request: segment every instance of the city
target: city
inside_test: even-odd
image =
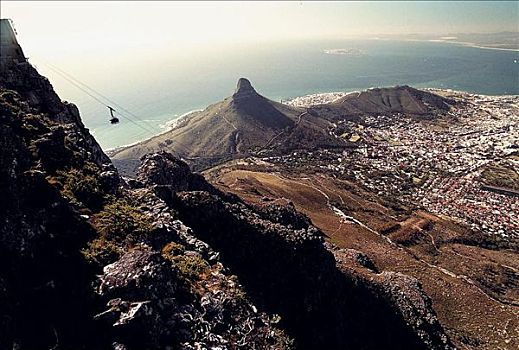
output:
[[[365,116],[360,123],[345,120],[331,125],[330,132],[347,142],[349,148],[340,151],[324,150],[313,152],[294,152],[288,155],[262,158],[265,161],[284,164],[295,167],[314,167],[320,171],[331,172],[337,176],[354,181],[380,196],[419,206],[436,214],[451,217],[464,223],[477,230],[511,239],[519,239],[519,206],[517,181],[519,177],[519,96],[488,96],[432,89],[433,93],[442,94],[459,102],[449,111],[433,118],[413,117],[400,114],[393,115]],[[294,106],[306,107],[335,100],[344,95],[336,93],[303,97],[287,102]],[[487,175],[496,164],[507,169],[510,177],[502,180],[512,182],[505,186],[499,186]]]

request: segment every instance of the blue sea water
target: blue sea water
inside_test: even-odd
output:
[[[142,67],[144,74],[132,75],[125,81],[125,74],[117,75],[118,83],[124,87],[111,92],[108,86],[101,89],[104,93],[137,116],[136,124],[121,118],[121,124],[111,126],[107,121],[107,109],[88,98],[68,99],[78,104],[84,122],[104,149],[125,145],[144,139],[162,131],[165,123],[187,112],[203,108],[232,94],[238,77],[247,77],[259,93],[274,100],[278,100],[315,93],[339,91],[352,91],[374,87],[408,84],[415,87],[447,88],[489,95],[519,94],[519,52],[484,49],[434,42],[389,41],[381,40],[325,41],[280,43],[265,45],[245,45],[229,50],[214,50],[206,54],[198,54],[184,64],[162,58],[155,66],[154,73],[146,74],[146,67]],[[366,54],[360,57],[326,54],[324,49],[352,48],[361,50]]]

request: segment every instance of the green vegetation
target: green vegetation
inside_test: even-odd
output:
[[[162,255],[167,259],[173,261],[174,257],[181,254],[185,251],[185,247],[181,244],[173,242],[170,242],[164,246],[161,251]]]
[[[84,175],[79,172],[69,173],[66,181],[64,185],[64,190],[69,192],[73,194],[73,196],[86,206],[93,209],[97,209],[101,207],[104,201],[104,195],[101,189],[97,180],[94,176],[88,175]]]
[[[129,199],[118,199],[105,206],[103,210],[93,216],[91,221],[93,225],[102,237],[121,242],[122,240],[136,238],[148,233],[152,228],[152,219],[144,214],[138,206]]]
[[[57,171],[55,176],[48,176],[47,181],[60,189],[61,193],[71,201],[76,204],[80,204],[94,211],[98,211],[101,209],[108,198],[105,194],[97,177],[100,169],[94,164],[87,161],[81,169],[75,168],[67,170]]]
[[[88,244],[87,248],[83,249],[83,254],[87,260],[103,265],[113,261],[119,257],[125,250],[135,245],[142,237],[150,232],[153,227],[151,218],[142,213],[139,207],[130,200],[122,198],[114,201],[104,207],[103,210],[93,216],[91,220],[91,224],[98,233],[99,236]]]
[[[185,247],[181,244],[174,242],[170,242],[161,249],[162,256],[171,262],[178,272],[180,278],[183,282],[185,287],[192,293],[196,293],[201,295],[205,292],[205,288],[200,283],[211,270],[211,268],[206,261],[197,255],[185,255]]]
[[[87,247],[82,250],[82,254],[88,262],[98,264],[102,266],[107,264],[116,260],[124,253],[124,249],[112,241],[108,240],[104,237],[99,237],[88,243]]]
[[[504,161],[500,163],[491,165],[486,168],[482,173],[481,177],[484,182],[489,185],[508,188],[510,189],[519,190],[519,174],[513,167],[513,166]]]
[[[188,279],[193,280],[199,279],[201,274],[208,268],[208,264],[201,257],[194,255],[178,255],[173,258],[173,262],[183,276]]]
[[[179,243],[171,242],[163,247],[162,251],[162,255],[167,259],[171,261],[177,268],[183,277],[190,280],[194,280],[199,279],[200,275],[208,268],[208,264],[200,257],[196,255],[185,255],[185,247]]]

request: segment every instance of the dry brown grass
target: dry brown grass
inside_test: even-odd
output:
[[[314,224],[325,232],[331,241],[339,246],[363,251],[373,260],[379,269],[396,271],[411,275],[419,279],[428,295],[432,298],[434,307],[443,326],[460,349],[516,349],[519,345],[519,308],[510,303],[519,303],[519,298],[513,276],[519,269],[518,253],[504,250],[494,250],[448,242],[455,238],[468,235],[467,228],[451,221],[423,211],[416,211],[405,217],[383,206],[376,198],[338,180],[319,175],[279,174],[242,170],[229,170],[224,167],[215,173],[209,173],[213,183],[223,190],[232,192],[252,203],[260,203],[265,195],[280,201],[292,201],[298,210],[309,216]],[[411,239],[407,247],[390,243],[385,237],[349,221],[341,220],[328,206],[324,193],[335,203],[344,202],[348,213],[379,233],[386,227],[399,223],[400,227],[388,236],[392,239],[416,235],[420,239]],[[502,284],[505,288],[488,289],[494,284]]]

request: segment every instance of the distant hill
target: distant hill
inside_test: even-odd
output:
[[[448,110],[450,104],[455,103],[443,97],[407,86],[398,86],[386,88],[375,88],[360,92],[347,95],[332,103],[315,107],[312,109],[321,115],[330,117],[335,116],[352,116],[370,114],[377,114],[400,113],[419,116],[436,114],[434,112]]]
[[[223,100],[187,117],[172,130],[139,143],[116,151],[111,154],[113,160],[121,171],[131,174],[132,164],[139,164],[136,160],[148,153],[164,150],[179,155],[197,169],[206,168],[225,160],[244,157],[253,153],[265,152],[284,153],[298,149],[334,148],[347,146],[348,142],[335,136],[331,131],[336,121],[348,118],[357,119],[364,115],[400,113],[419,116],[433,115],[439,110],[447,110],[451,101],[431,93],[404,86],[372,89],[356,94],[348,95],[332,103],[305,108],[292,107],[268,99],[258,94],[247,79],[241,78],[233,95]]]
[[[210,164],[217,161],[234,157],[238,157],[269,148],[277,148],[284,151],[297,148],[338,146],[343,142],[333,137],[326,131],[331,123],[317,115],[310,115],[305,109],[292,107],[270,100],[258,94],[247,79],[241,78],[233,95],[191,116],[172,130],[130,147],[122,149],[112,154],[112,158],[117,161],[139,158],[147,153],[159,150],[167,150],[199,164]]]

